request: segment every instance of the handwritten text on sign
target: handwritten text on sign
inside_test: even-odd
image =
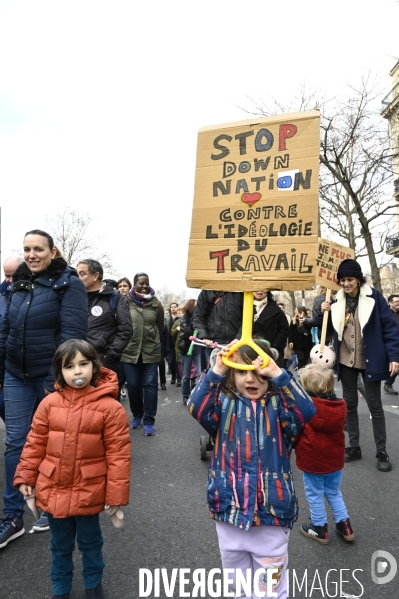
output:
[[[232,290],[255,290],[265,288],[300,289],[314,285],[315,255],[317,240],[319,124],[319,112],[312,111],[258,120],[256,124],[246,121],[200,130],[198,138],[196,180],[187,274],[187,285],[209,289]]]
[[[316,259],[316,283],[333,290],[339,290],[340,288],[336,275],[339,265],[344,259],[349,258],[354,259],[355,253],[353,249],[347,247],[325,239],[319,238]]]

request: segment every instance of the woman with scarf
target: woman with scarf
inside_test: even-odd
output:
[[[359,440],[359,429],[357,380],[360,372],[363,379],[366,393],[365,398],[370,411],[376,448],[377,468],[385,473],[391,470],[391,464],[386,449],[386,435],[385,418],[381,400],[381,382],[399,371],[399,338],[396,324],[386,301],[379,291],[367,285],[359,264],[356,260],[346,259],[338,266],[337,279],[342,288],[337,294],[334,302],[323,302],[321,306],[323,311],[330,310],[334,337],[334,344],[337,357],[337,377],[342,381],[343,396],[347,404],[347,428],[349,439],[349,445],[345,450],[345,461],[348,462],[362,458]]]
[[[155,292],[150,286],[148,274],[140,272],[134,276],[133,286],[127,295],[133,327],[133,335],[121,357],[126,379],[130,406],[133,416],[131,428],[136,429],[140,428],[143,422],[145,435],[152,437],[155,433],[155,418],[157,410],[158,392],[158,364],[161,359],[161,350],[160,337],[164,324],[164,311],[162,305],[156,297]]]
[[[289,333],[289,327],[287,319],[284,313],[275,301],[270,291],[254,292],[254,312],[253,337],[258,337],[266,340],[270,343],[270,347],[277,349],[279,356],[277,363],[282,365],[284,351]]]

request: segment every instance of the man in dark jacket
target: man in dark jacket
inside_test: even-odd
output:
[[[87,339],[95,348],[103,365],[118,374],[120,358],[133,333],[132,323],[127,299],[114,288],[112,282],[103,280],[103,268],[97,260],[85,259],[77,264],[78,275],[85,286],[88,294],[88,332]]]
[[[0,331],[6,309],[9,297],[9,287],[12,282],[12,275],[19,265],[23,260],[22,257],[16,256],[11,256],[4,262],[3,267],[5,277],[4,281],[0,285]],[[0,392],[0,417],[3,421],[5,420],[4,401],[4,392],[2,389]]]
[[[181,387],[181,379],[180,377],[176,359],[175,344],[174,340],[171,336],[171,331],[174,324],[178,318],[177,311],[178,313],[178,304],[174,302],[170,304],[170,314],[165,317],[165,321],[168,333],[167,338],[167,342],[168,362],[169,368],[171,375],[171,384],[176,384],[177,387]]]
[[[207,290],[202,290],[199,295],[194,313],[193,324],[193,329],[198,331],[198,338],[213,341],[223,345],[227,344],[236,339],[241,328],[243,309],[243,292],[223,292]]]
[[[283,365],[283,359],[284,349],[286,345],[289,334],[289,325],[285,314],[276,303],[271,292],[261,291],[263,292],[254,292],[254,314],[253,337],[261,337],[269,342],[271,347],[277,349],[280,357],[276,360],[279,365]]]
[[[393,294],[388,297],[388,303],[393,316],[399,328],[399,294]],[[396,378],[397,374],[395,374],[387,379],[384,383],[383,392],[389,394],[394,395],[398,395],[398,391],[394,390],[393,385]],[[398,332],[399,335],[399,329]]]

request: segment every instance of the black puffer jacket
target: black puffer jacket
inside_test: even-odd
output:
[[[289,328],[289,342],[293,344],[293,350],[311,350],[314,344],[312,338],[310,331],[303,326],[296,322],[293,321]]]
[[[253,337],[261,337],[269,341],[271,347],[275,348],[279,351],[279,355],[282,356],[289,334],[289,325],[285,314],[277,304],[273,303],[268,303],[261,312],[258,318],[253,325]]]
[[[88,332],[87,339],[94,347],[99,354],[105,356],[111,360],[119,360],[133,334],[132,320],[130,315],[128,299],[119,292],[116,305],[116,318],[111,309],[112,302],[110,298],[114,291],[112,283],[108,281],[104,281],[102,286],[98,291],[89,293],[88,314]]]
[[[202,290],[199,295],[194,313],[193,324],[194,330],[198,330],[198,338],[203,339],[209,339],[217,342],[221,344],[226,344],[237,338],[242,323],[243,303],[243,293],[239,292],[219,292],[207,290]]]
[[[76,270],[67,266],[65,259],[55,257],[46,271],[34,277],[25,262],[21,263],[13,275],[12,294],[3,320],[0,338],[0,383],[3,385],[5,370],[16,377],[27,380],[34,378],[48,376],[45,385],[45,389],[53,391],[51,368],[52,361],[55,351],[62,342],[70,338],[87,339],[87,295],[85,287],[78,277]]]

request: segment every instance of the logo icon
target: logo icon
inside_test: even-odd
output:
[[[375,584],[386,584],[392,581],[397,572],[397,562],[391,553],[382,550],[378,550],[372,554],[371,561],[371,575],[372,579]]]

